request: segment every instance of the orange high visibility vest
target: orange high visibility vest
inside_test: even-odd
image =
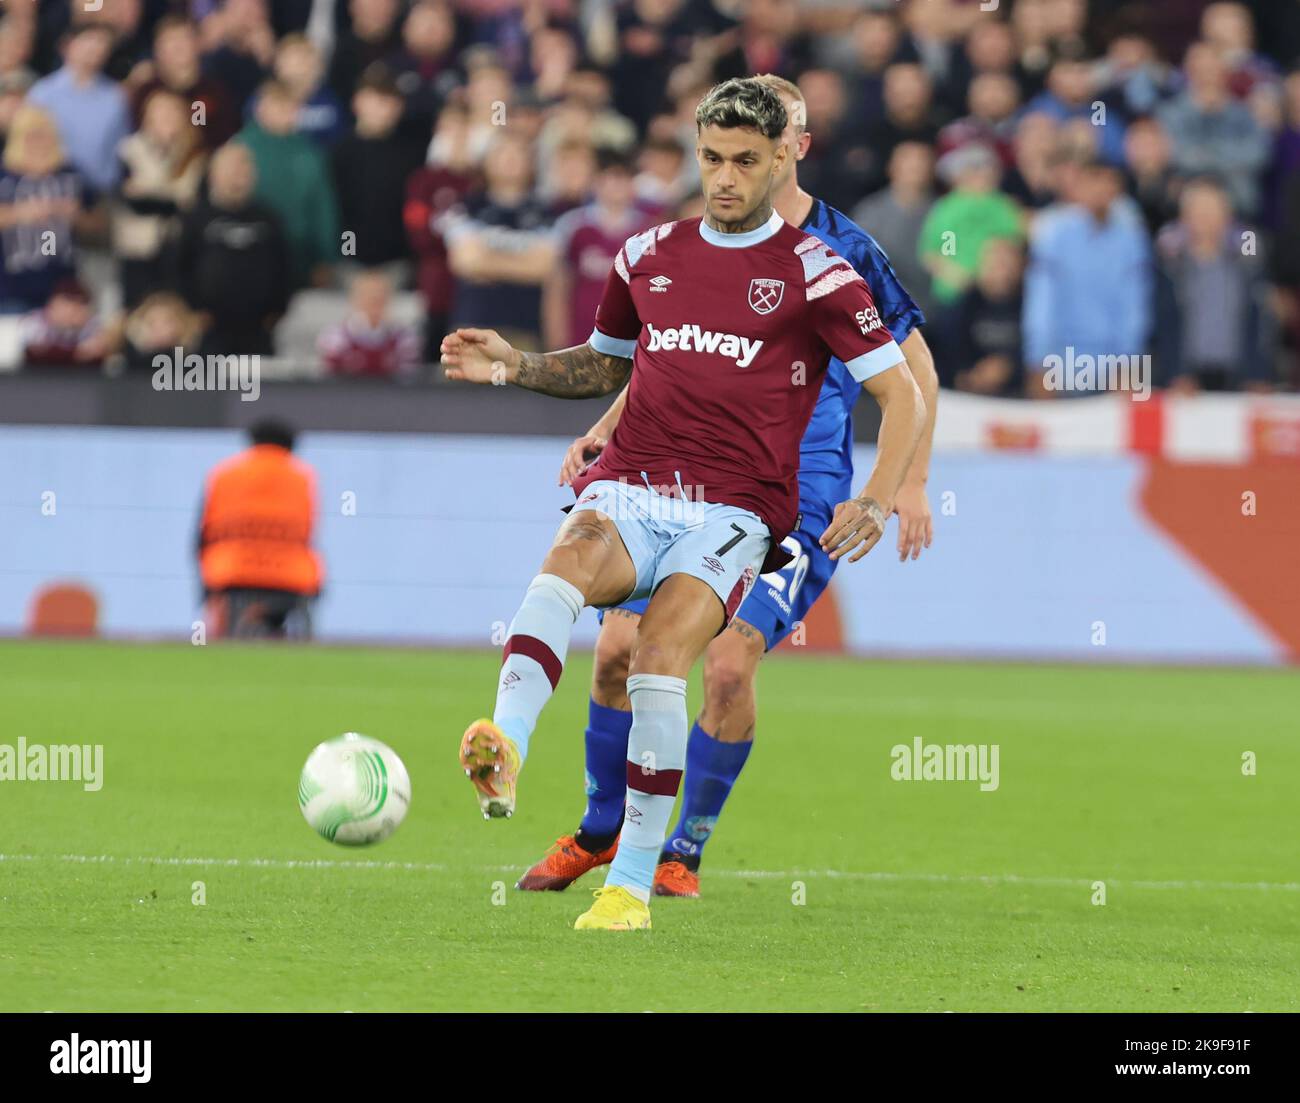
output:
[[[315,477],[311,468],[277,445],[258,445],[217,465],[208,478],[202,522],[201,576],[208,591],[233,588],[265,588],[314,595],[320,588],[323,572],[320,559],[311,546],[316,508]]]

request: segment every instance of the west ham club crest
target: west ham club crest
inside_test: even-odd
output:
[[[750,283],[748,301],[750,306],[757,314],[764,315],[769,314],[779,306],[783,298],[784,286],[784,280],[765,278],[753,278]]]

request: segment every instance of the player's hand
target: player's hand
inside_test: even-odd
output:
[[[923,486],[905,484],[900,489],[895,502],[894,512],[899,519],[898,549],[900,562],[917,559],[923,549],[931,546],[933,535],[933,523],[928,499]]]
[[[518,352],[493,329],[460,328],[444,337],[440,346],[440,360],[447,378],[475,383],[504,385],[510,381],[511,374],[517,366]]]
[[[853,552],[849,562],[855,562],[867,554],[881,538],[885,529],[886,516],[880,504],[873,498],[859,497],[839,503],[836,507],[830,523],[819,541],[823,550],[829,553],[831,560],[837,560]]]
[[[562,486],[571,484],[601,453],[608,442],[608,438],[595,434],[589,433],[574,440],[565,453],[560,472],[558,484]]]

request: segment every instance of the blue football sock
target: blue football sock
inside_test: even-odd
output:
[[[618,831],[623,817],[626,792],[626,765],[628,742],[633,719],[632,712],[603,706],[592,699],[589,703],[589,722],[585,734],[587,807],[580,826],[581,833],[599,838],[611,836]]]
[[[710,837],[724,804],[750,753],[752,741],[733,743],[719,741],[703,730],[697,722],[693,727],[688,742],[683,797],[679,820],[671,836],[664,842],[663,857],[683,858],[691,869],[697,868],[704,845]]]

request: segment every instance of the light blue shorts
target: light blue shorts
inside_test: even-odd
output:
[[[658,493],[648,487],[623,480],[598,480],[585,487],[572,511],[594,510],[612,519],[636,570],[636,589],[623,600],[649,597],[671,574],[686,574],[704,581],[714,590],[723,606],[728,623],[754,585],[770,544],[770,531],[755,513],[736,506],[698,501]]]

